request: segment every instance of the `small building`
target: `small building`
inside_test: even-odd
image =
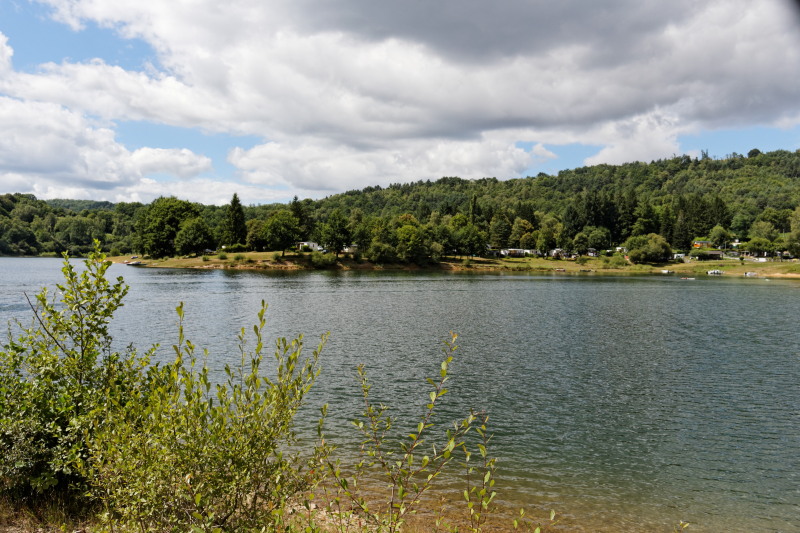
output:
[[[712,247],[712,243],[710,241],[704,240],[696,240],[698,241],[693,241],[692,246],[694,248],[708,248]]]
[[[505,257],[525,257],[526,253],[526,250],[522,249],[508,248],[510,249],[502,249],[500,252],[501,255]]]
[[[303,242],[298,242],[297,247],[298,251],[303,251],[307,249],[311,251],[322,251],[324,248],[317,243],[309,241],[305,241]]]

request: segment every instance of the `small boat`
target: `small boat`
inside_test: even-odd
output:
[[[722,275],[723,273],[723,271],[716,269],[712,270],[707,271],[707,274],[710,275]]]
[[[129,266],[143,266],[147,264],[141,261],[131,261],[125,263]]]
[[[673,274],[674,272],[673,270],[663,269],[661,271],[662,274]]]
[[[695,280],[695,278],[693,277],[682,277],[679,279],[684,280]]]
[[[750,271],[749,272],[745,272],[744,275],[746,277],[757,277],[759,273]]]
[[[567,270],[563,268],[556,268],[555,271],[558,272],[564,272]]]

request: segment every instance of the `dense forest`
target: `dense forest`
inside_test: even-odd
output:
[[[451,255],[483,255],[502,248],[517,248],[543,254],[557,248],[582,255],[590,249],[605,250],[624,244],[631,248],[648,248],[653,255],[641,259],[657,260],[674,251],[688,251],[698,239],[720,249],[740,240],[742,249],[761,254],[784,253],[800,256],[800,153],[782,150],[765,153],[753,148],[746,156],[734,153],[722,159],[682,156],[650,162],[584,167],[548,175],[501,181],[495,178],[468,180],[452,177],[350,191],[318,200],[296,199],[287,204],[244,206],[236,194],[227,206],[209,206],[164,196],[149,204],[100,202],[85,200],[39,200],[28,194],[0,195],[0,255],[55,255],[65,251],[78,256],[89,252],[95,239],[112,255],[135,253],[155,257],[198,254],[224,246],[229,250],[285,250],[304,240],[320,243],[335,254],[351,247],[362,257],[378,263],[399,262],[427,263]]]

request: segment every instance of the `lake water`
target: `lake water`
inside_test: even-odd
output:
[[[626,277],[561,275],[320,272],[280,273],[150,269],[113,265],[110,274],[124,276],[131,289],[113,327],[117,343],[143,348],[159,342],[163,357],[171,357],[169,346],[176,341],[176,305],[185,301],[186,335],[199,346],[209,348],[209,364],[216,369],[239,360],[235,337],[242,326],[252,329],[262,299],[269,303],[267,327],[270,337],[304,335],[309,350],[326,330],[332,332],[322,357],[322,373],[310,403],[330,403],[332,436],[342,442],[358,442],[344,422],[357,414],[360,400],[354,369],[361,362],[367,366],[375,395],[402,416],[416,416],[426,397],[425,377],[437,375],[443,341],[451,330],[460,334],[445,420],[473,408],[487,410],[494,435],[492,452],[499,457],[500,495],[506,504],[556,510],[577,531],[670,531],[679,520],[689,520],[693,532],[746,531],[799,532],[800,522],[800,282],[756,279],[702,278],[688,282],[672,276]],[[60,281],[60,260],[0,258],[0,319],[31,316],[23,295]],[[308,416],[300,422],[301,430],[312,425]]]

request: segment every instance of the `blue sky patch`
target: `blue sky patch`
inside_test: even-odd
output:
[[[188,149],[199,155],[203,155],[212,159],[214,168],[211,173],[217,178],[225,180],[232,178],[236,172],[236,168],[227,161],[227,153],[236,146],[246,150],[264,142],[258,136],[233,136],[226,134],[205,133],[199,130],[152,123],[145,121],[122,121],[116,123],[116,140],[131,151],[144,147],[171,149]]]
[[[678,140],[684,153],[696,151],[698,156],[702,150],[706,150],[711,158],[721,159],[734,152],[745,155],[752,149],[756,148],[763,152],[767,152],[781,149],[794,150],[800,148],[800,127],[789,129],[783,129],[771,127],[757,126],[739,129],[717,130],[705,131],[697,134],[680,136]]]
[[[0,2],[0,32],[7,36],[9,46],[15,51],[12,60],[15,70],[29,73],[36,72],[41,64],[49,62],[60,63],[64,61],[75,63],[85,62],[98,58],[110,65],[119,66],[127,70],[142,70],[147,63],[158,64],[155,52],[145,41],[138,39],[122,39],[114,29],[100,27],[92,22],[86,22],[83,30],[76,32],[66,25],[50,18],[52,10],[48,7],[27,1],[13,0]]]

